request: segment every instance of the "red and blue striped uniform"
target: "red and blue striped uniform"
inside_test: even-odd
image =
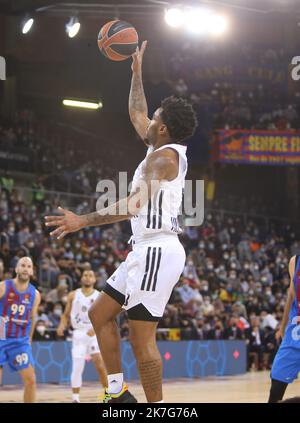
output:
[[[289,320],[282,343],[277,353],[272,367],[271,374],[272,379],[273,379],[288,383],[292,383],[295,379],[300,371],[300,256],[296,256],[293,281],[295,297],[290,309]]]
[[[5,280],[5,294],[0,300],[0,365],[9,364],[12,369],[18,371],[28,367],[30,364],[33,365],[33,360],[29,336],[32,323],[31,317],[36,295],[36,291],[33,285],[29,284],[27,289],[23,292],[19,292],[15,286],[13,280]]]

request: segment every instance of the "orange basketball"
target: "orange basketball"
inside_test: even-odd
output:
[[[134,27],[130,24],[124,21],[115,20],[107,23],[102,27],[99,33],[98,38],[98,46],[102,54],[110,59],[114,61],[120,61],[125,60],[131,56],[135,51],[138,44],[138,35]]]

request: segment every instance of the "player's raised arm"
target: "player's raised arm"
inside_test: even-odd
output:
[[[131,121],[138,134],[142,139],[147,146],[146,138],[147,128],[151,120],[148,117],[148,108],[144,92],[143,84],[142,79],[142,63],[144,52],[147,44],[147,40],[142,43],[141,49],[137,48],[137,49],[133,56],[132,69],[132,74],[131,87],[129,97],[129,113]]]
[[[68,328],[69,324],[70,316],[73,302],[75,294],[75,291],[73,291],[68,294],[66,306],[64,312],[61,317],[61,319],[59,325],[57,329],[57,335],[61,337],[64,335],[64,331]]]
[[[41,296],[39,291],[37,289],[35,298],[34,303],[31,314],[31,325],[29,337],[30,341],[31,344],[32,340],[32,339],[36,324],[36,318],[38,311],[38,307],[41,301]]]
[[[289,319],[289,315],[291,308],[292,302],[293,304],[295,294],[294,289],[294,285],[293,281],[295,266],[295,260],[296,256],[293,256],[290,260],[289,264],[290,284],[290,288],[289,286],[287,301],[284,310],[282,321],[280,325],[279,331],[276,334],[276,339],[283,338],[287,324]]]

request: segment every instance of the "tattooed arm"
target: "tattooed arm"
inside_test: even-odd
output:
[[[172,180],[177,176],[178,170],[178,160],[177,153],[171,149],[165,149],[160,151],[154,152],[148,155],[144,169],[143,174],[136,190],[127,197],[109,206],[98,211],[80,216],[68,210],[65,210],[59,207],[59,211],[64,214],[60,216],[46,216],[46,226],[53,226],[58,227],[50,234],[60,239],[69,233],[77,231],[85,227],[92,226],[96,226],[114,223],[129,219],[139,213],[140,209],[147,203],[148,199],[154,195],[160,188],[160,182],[163,180]]]
[[[148,41],[143,41],[140,51],[137,47],[136,53],[133,56],[132,70],[132,74],[131,87],[129,97],[129,113],[131,121],[138,134],[142,139],[147,146],[146,137],[146,133],[150,120],[148,117],[148,109],[143,87],[142,76],[142,63],[143,55]]]

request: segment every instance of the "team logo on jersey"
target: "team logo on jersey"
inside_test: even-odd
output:
[[[86,306],[83,306],[82,308],[82,312],[87,312],[87,310],[88,310]]]

